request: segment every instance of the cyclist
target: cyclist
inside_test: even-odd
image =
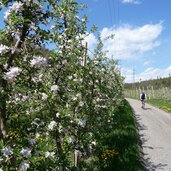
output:
[[[140,95],[140,99],[142,103],[142,108],[146,107],[145,106],[145,103],[146,95],[144,91],[142,91]]]

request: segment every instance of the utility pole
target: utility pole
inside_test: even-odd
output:
[[[88,47],[88,43],[86,41],[85,46],[85,48],[84,46],[85,52],[83,58],[83,66],[85,66],[87,62],[87,53]]]
[[[132,76],[132,89],[134,87],[135,79],[135,69],[133,67]]]
[[[133,73],[132,77],[133,75],[132,86],[132,91],[134,92],[135,87],[134,83],[135,85],[135,70],[133,66],[133,71],[132,75]],[[135,91],[135,95],[136,97],[136,93]],[[133,92],[133,94],[134,94],[134,93]]]

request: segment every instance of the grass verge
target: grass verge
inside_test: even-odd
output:
[[[138,144],[138,135],[136,127],[135,120],[132,108],[130,106],[126,100],[124,100],[122,104],[114,111],[114,115],[113,118],[116,122],[113,126],[113,131],[109,132],[105,135],[103,137],[98,145],[96,149],[97,159],[98,170],[103,171],[142,171],[143,169],[141,162],[140,148]]]
[[[153,105],[168,112],[171,113],[171,100],[157,99],[152,99],[148,100],[148,103]]]

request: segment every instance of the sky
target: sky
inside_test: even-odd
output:
[[[135,82],[139,82],[145,80],[167,77],[171,74],[171,11],[170,13],[171,5],[171,0],[85,0],[78,0],[78,2],[85,3],[89,6],[83,11],[88,17],[88,29],[94,24],[98,26],[98,32],[100,32],[104,45],[104,51],[107,51],[108,57],[116,59],[119,61],[119,67],[123,76],[125,77],[125,82],[128,83]],[[94,48],[97,42],[97,32],[91,34],[87,37],[88,47],[91,51]],[[106,39],[109,35],[114,35],[113,39]]]
[[[107,52],[107,56],[114,59],[119,60],[118,64],[122,74],[125,78],[125,83],[138,82],[145,80],[154,79],[164,77],[168,77],[171,72],[171,11],[170,13],[171,5],[171,0],[77,0],[77,2],[87,4],[88,7],[81,13],[83,13],[88,16],[87,28],[89,32],[92,25],[97,25],[99,29],[95,32],[90,34],[86,39],[88,43],[88,47],[90,51],[93,51],[97,43],[97,36],[100,31],[101,37],[104,44],[103,50]],[[0,29],[3,28],[3,22],[4,10],[0,12]],[[113,39],[105,39],[110,36],[114,34]]]

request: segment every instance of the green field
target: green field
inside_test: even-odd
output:
[[[153,105],[168,112],[171,113],[171,100],[157,99],[152,99],[148,100],[148,103]]]

